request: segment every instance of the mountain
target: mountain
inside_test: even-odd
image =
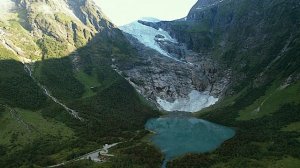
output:
[[[299,54],[299,41],[300,7],[297,1],[270,0],[262,1],[255,0],[249,1],[221,0],[199,0],[193,7],[186,18],[173,21],[160,21],[143,19],[120,28],[125,32],[128,39],[140,53],[141,57],[147,56],[149,63],[136,66],[131,69],[121,70],[134,84],[135,88],[151,100],[158,103],[164,110],[195,111],[198,110],[186,107],[197,107],[203,98],[208,101],[204,96],[192,96],[194,89],[201,93],[207,93],[220,99],[216,104],[199,112],[197,116],[223,125],[227,125],[237,128],[237,135],[212,153],[204,154],[191,154],[174,160],[168,163],[168,167],[236,167],[241,164],[245,167],[286,167],[299,165],[299,126],[300,81]],[[214,65],[209,69],[205,69],[202,65]],[[159,61],[154,62],[155,52]],[[192,74],[200,75],[191,79]],[[156,71],[148,71],[154,67]],[[165,62],[175,62],[173,65]],[[191,66],[188,72],[184,70]],[[204,107],[201,103],[199,110]],[[198,103],[193,105],[194,99]],[[149,47],[153,53],[150,55]],[[180,68],[181,73],[176,73]],[[185,83],[192,80],[192,83]],[[208,79],[208,83],[203,78]]]
[[[233,0],[211,1],[199,0],[191,10],[186,18],[174,21],[150,22],[143,23],[156,29],[162,29],[168,32],[172,38],[176,39],[180,43],[186,44],[187,48],[217,62],[220,70],[230,72],[230,84],[226,89],[225,93],[215,105],[200,112],[196,116],[218,123],[237,128],[237,135],[232,139],[228,141],[215,151],[207,154],[191,154],[169,162],[168,167],[278,167],[297,167],[299,163],[299,154],[300,147],[298,126],[300,110],[299,105],[300,101],[299,92],[300,70],[298,65],[300,61],[299,42],[300,7],[298,1],[268,0],[263,1],[253,0],[243,0],[237,1]]]
[[[0,167],[45,167],[54,165],[60,167],[161,167],[164,157],[160,151],[151,143],[145,140],[151,133],[145,129],[145,122],[168,111],[179,111],[171,114],[182,117],[193,116],[231,127],[236,130],[236,135],[222,144],[217,150],[203,154],[190,154],[168,161],[167,167],[299,167],[300,157],[300,134],[299,129],[300,115],[300,58],[300,3],[296,0],[199,0],[192,8],[186,18],[170,21],[162,21],[152,18],[144,18],[119,28],[112,24],[98,6],[91,0],[2,0],[0,6]],[[101,164],[79,158],[95,155],[101,151],[115,145],[112,149],[114,156],[105,155]],[[193,114],[180,113],[180,111],[194,112]]]
[[[246,76],[250,76],[257,75],[266,69],[266,67],[271,68],[276,61],[284,63],[286,61],[279,61],[279,56],[288,54],[287,49],[298,37],[298,32],[297,27],[299,24],[298,10],[299,4],[295,1],[288,2],[280,1],[265,1],[259,3],[255,1],[248,2],[242,1],[240,2],[223,0],[225,1],[198,1],[189,13],[185,21],[165,22],[161,22],[149,25],[156,28],[161,28],[169,32],[171,36],[180,42],[186,44],[188,49],[207,54],[227,69],[231,69],[234,73],[235,80],[241,80],[245,81]],[[296,63],[293,63],[291,72],[297,70]],[[286,19],[280,19],[281,17]],[[290,48],[296,48],[294,46]]]
[[[16,0],[15,3],[11,5],[11,12],[7,11],[5,17],[1,19],[1,29],[5,36],[2,41],[5,45],[5,47],[16,53],[28,59],[37,60],[48,58],[61,57],[69,54],[77,48],[81,47],[87,44],[95,35],[97,33],[103,32],[114,27],[105,17],[99,8],[97,8],[93,1],[67,1],[63,0],[43,1],[20,0]],[[33,48],[35,50],[29,50]]]
[[[157,20],[147,19],[142,19],[121,27],[120,28],[124,33],[131,44],[137,51],[138,57],[134,66],[124,68],[119,67],[118,63],[114,63],[114,67],[123,73],[136,89],[143,95],[162,109],[168,111],[179,111],[196,112],[215,103],[224,92],[228,84],[229,80],[228,78],[229,72],[225,72],[219,71],[218,63],[207,57],[201,56],[197,53],[188,49],[184,43],[179,43],[176,39],[171,37],[169,33],[161,29],[149,26],[147,23],[153,23],[151,24],[161,23]]]
[[[0,167],[46,167],[77,158],[81,155],[100,148],[105,144],[110,143],[123,142],[124,147],[132,152],[120,151],[119,156],[126,159],[136,151],[145,148],[145,155],[138,155],[142,158],[148,158],[147,154],[155,156],[156,161],[143,163],[133,162],[141,166],[145,165],[160,165],[161,154],[152,146],[139,140],[149,132],[144,130],[144,123],[150,118],[157,116],[159,112],[140,95],[136,91],[127,81],[111,68],[112,54],[117,61],[125,60],[129,65],[135,57],[129,43],[120,31],[107,19],[99,7],[95,5],[92,0],[16,0],[14,1],[1,1],[0,4],[7,8],[1,8],[0,29],[0,126]],[[83,159],[82,163],[76,163],[79,167],[87,162],[91,167],[98,164]]]

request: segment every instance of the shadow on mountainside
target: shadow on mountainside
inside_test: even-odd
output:
[[[69,55],[56,59],[46,59],[31,64],[33,71],[33,75],[37,81],[47,88],[52,95],[69,107],[77,111],[84,121],[80,121],[74,118],[66,112],[64,108],[55,103],[44,94],[42,89],[38,85],[26,72],[22,63],[11,59],[0,60],[0,105],[1,114],[7,111],[6,106],[11,108],[28,110],[41,114],[44,119],[53,121],[64,124],[75,132],[74,137],[70,141],[55,140],[60,137],[52,137],[43,132],[39,133],[39,139],[31,139],[28,143],[20,142],[19,147],[15,148],[5,145],[2,147],[7,149],[7,155],[0,155],[1,165],[11,167],[18,167],[22,165],[30,165],[35,164],[43,166],[49,165],[57,163],[55,159],[48,157],[64,149],[69,149],[80,148],[80,152],[63,154],[64,159],[71,159],[89,150],[94,146],[93,150],[99,148],[98,144],[119,142],[137,136],[145,135],[147,131],[143,131],[144,123],[150,118],[157,116],[160,113],[152,108],[135,90],[127,81],[111,68],[111,55],[113,54],[115,59],[129,63],[133,60],[134,56],[130,47],[124,38],[119,38],[122,34],[118,29],[110,32],[98,34],[85,46],[78,49]],[[12,162],[17,157],[19,161]],[[44,144],[50,147],[43,148]],[[142,130],[138,134],[136,130]],[[19,142],[18,137],[14,140]],[[17,149],[18,155],[15,154]],[[40,159],[43,155],[44,159]]]

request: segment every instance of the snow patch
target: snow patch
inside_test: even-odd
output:
[[[164,110],[169,111],[176,111],[191,112],[195,112],[199,111],[204,108],[208,107],[214,104],[218,101],[218,98],[216,98],[212,96],[210,96],[208,92],[201,92],[194,90],[187,96],[189,97],[185,98],[181,98],[177,99],[173,102],[169,102],[158,97],[157,98],[157,102]]]
[[[161,54],[168,57],[172,57],[167,51],[163,50],[155,40],[158,34],[159,35],[164,37],[164,40],[169,41],[173,43],[177,43],[177,40],[172,38],[169,34],[169,33],[161,29],[157,30],[153,28],[142,24],[137,21],[134,22],[120,27],[120,29],[124,32],[129,34],[136,38],[140,42],[146,46],[153,49],[157,51]],[[159,20],[151,18],[142,18],[141,20],[145,21],[158,22]]]

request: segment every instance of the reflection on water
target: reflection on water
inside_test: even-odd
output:
[[[151,137],[151,141],[160,148],[160,149],[165,156],[165,161],[163,167],[164,167],[168,160],[169,160],[187,153],[203,153],[208,152],[214,150],[218,147],[225,141],[231,138],[235,135],[235,131],[233,129],[223,126],[219,125],[203,120],[192,117],[180,117],[171,116],[163,118],[151,119],[146,123],[146,129],[150,130],[155,132],[156,134]]]

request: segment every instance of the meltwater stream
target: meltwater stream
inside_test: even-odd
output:
[[[85,120],[84,119],[80,117],[76,111],[68,107],[53,96],[52,96],[45,86],[44,86],[35,79],[32,73],[32,68],[31,70],[30,64],[27,64],[22,61],[24,65],[24,69],[28,74],[44,92],[46,96],[47,96],[53,101],[64,108],[70,115],[77,119],[81,121]]]
[[[146,123],[145,128],[148,130],[155,132],[155,134],[151,137],[151,141],[160,149],[165,156],[165,159],[162,168],[165,168],[168,161],[182,155],[189,153],[203,153],[212,151],[219,147],[223,142],[231,138],[235,135],[235,131],[231,128],[219,125],[203,120],[192,117],[172,116],[167,116],[161,118],[151,119]]]

